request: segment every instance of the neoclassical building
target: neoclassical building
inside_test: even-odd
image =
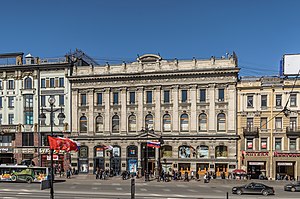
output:
[[[73,67],[73,73],[68,78],[71,85],[72,124],[71,137],[81,143],[80,152],[72,154],[72,166],[78,168],[80,173],[94,172],[97,167],[105,169],[110,168],[117,173],[124,170],[144,172],[147,167],[149,171],[154,171],[160,162],[164,170],[181,170],[195,171],[199,174],[209,171],[216,172],[218,177],[224,172],[225,174],[237,168],[236,158],[237,154],[236,109],[237,104],[236,97],[236,87],[239,69],[237,65],[237,58],[234,52],[232,56],[217,58],[213,57],[205,60],[164,60],[159,55],[148,54],[138,57],[136,62],[101,66],[91,64],[87,66],[83,66],[77,63]],[[156,148],[146,147],[146,141],[159,141],[159,137],[164,141],[160,150]],[[114,146],[112,151],[105,150],[108,145]]]
[[[238,159],[239,167],[245,170],[252,175],[252,178],[258,178],[261,174],[269,178],[274,179],[278,177],[283,177],[287,175],[291,178],[299,178],[300,174],[300,158],[299,147],[300,142],[299,117],[300,85],[299,80],[292,78],[268,77],[242,77],[237,86],[238,96],[238,107],[237,111],[238,127],[238,133],[241,138],[238,145]]]

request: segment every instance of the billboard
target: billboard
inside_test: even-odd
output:
[[[291,75],[289,76],[297,75],[299,74],[300,66],[300,54],[285,54],[283,57],[283,63],[284,67],[283,70],[283,74],[286,76]]]

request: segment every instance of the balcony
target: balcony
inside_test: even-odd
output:
[[[286,127],[286,133],[287,137],[292,137],[296,138],[300,137],[300,127]]]
[[[258,138],[259,136],[259,132],[258,127],[253,127],[249,126],[251,127],[243,127],[243,136],[249,138]]]

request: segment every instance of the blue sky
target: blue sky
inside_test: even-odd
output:
[[[137,54],[141,55],[145,53],[159,53],[165,59],[179,58],[177,59],[208,58],[213,55],[219,57],[229,52],[235,51],[239,59],[239,66],[241,70],[241,75],[277,75],[280,60],[284,54],[300,53],[300,1],[294,0],[206,0],[148,0],[55,0],[43,1],[39,0],[10,0],[1,2],[1,10],[0,53],[19,52],[30,53],[34,56],[44,57],[58,57],[63,56],[71,50],[80,49],[100,62],[109,61],[132,61],[136,59]]]

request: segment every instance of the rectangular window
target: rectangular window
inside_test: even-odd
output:
[[[12,135],[0,135],[0,146],[12,146]]]
[[[282,138],[275,138],[275,150],[281,150],[281,149],[282,145],[281,147],[282,143]]]
[[[200,89],[200,102],[206,102],[206,90],[204,89]]]
[[[64,87],[64,79],[65,78],[61,77],[59,79],[59,87]]]
[[[261,95],[261,107],[267,107],[267,95]]]
[[[4,107],[3,106],[2,101],[2,96],[0,96],[0,108]]]
[[[164,90],[164,103],[170,103],[170,91],[168,90]]]
[[[59,95],[59,106],[64,106],[65,105],[64,100],[64,95]]]
[[[0,114],[0,124],[2,124],[2,114]]]
[[[2,91],[3,88],[3,84],[1,79],[0,81],[0,88]]]
[[[8,106],[9,108],[13,108],[14,106],[14,97],[13,96],[9,96],[8,99]]]
[[[282,130],[282,118],[280,117],[276,117],[275,120],[275,129],[278,130]]]
[[[291,94],[290,97],[290,106],[297,106],[297,95],[295,94]]]
[[[261,149],[263,150],[267,150],[267,138],[261,138]]]
[[[218,101],[224,101],[224,89],[222,88],[223,89],[218,89]]]
[[[8,114],[8,122],[10,125],[14,124],[14,114]]]
[[[147,91],[146,94],[146,103],[152,104],[152,91]]]
[[[50,78],[50,88],[54,88],[55,86],[55,78]]]
[[[247,146],[246,146],[249,151],[249,149],[252,150],[253,148],[253,138],[247,138]]]
[[[276,95],[276,104],[277,108],[278,106],[282,106],[282,95]]]
[[[27,133],[22,133],[22,146],[34,146],[34,141],[33,137],[34,139],[33,135],[34,136],[32,132],[25,132]]]
[[[290,126],[289,126],[291,131],[297,131],[297,117],[290,117]]]
[[[113,104],[116,105],[119,103],[119,93],[118,92],[114,92],[113,95]]]
[[[24,108],[33,108],[33,95],[24,95]]]
[[[41,81],[41,88],[46,88],[46,82],[45,78],[42,78]]]
[[[44,107],[46,106],[46,97],[47,96],[43,95],[41,97],[41,106]]]
[[[33,112],[27,111],[29,112],[26,112],[24,113],[25,117],[25,124],[31,124],[32,126],[33,122]]]
[[[261,130],[267,130],[267,118],[263,117],[262,119],[261,117],[261,121],[260,126]]]
[[[14,89],[14,80],[8,80],[8,89],[10,90]]]
[[[130,92],[129,95],[130,100],[129,98],[129,104],[135,104],[135,92]]]
[[[182,96],[181,94],[182,100],[181,99],[182,103],[186,103],[187,101],[187,90],[182,90],[181,92]]]
[[[253,108],[253,95],[248,95],[247,98],[247,107],[250,108],[248,107]]]
[[[248,131],[250,131],[254,130],[253,127],[254,127],[253,118],[247,118],[247,127]]]
[[[103,97],[102,93],[97,93],[97,105],[102,105],[103,101],[102,103]]]
[[[289,138],[289,150],[294,151],[296,150],[296,138]]]
[[[86,94],[81,94],[81,106],[86,106],[87,105]]]

